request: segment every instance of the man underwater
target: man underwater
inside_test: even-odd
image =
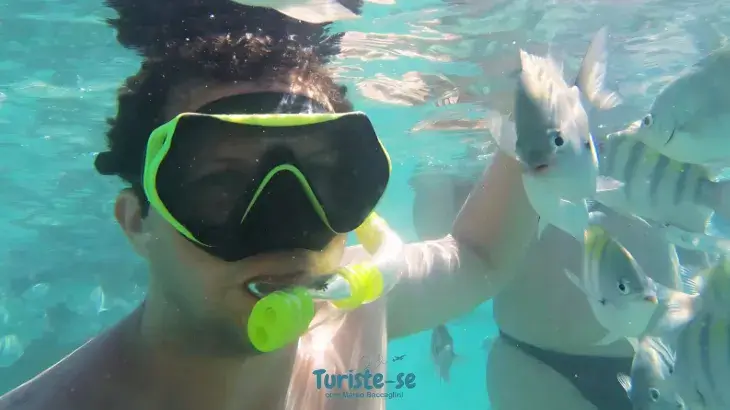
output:
[[[522,189],[520,166],[511,158],[498,155],[474,190],[454,223],[452,234],[433,241],[405,245],[396,283],[387,295],[355,310],[339,309],[326,302],[317,304],[323,323],[299,339],[263,352],[255,347],[249,321],[255,306],[274,290],[285,291],[314,277],[370,260],[364,247],[345,248],[345,235],[367,221],[385,189],[390,171],[389,159],[366,115],[352,112],[344,87],[336,86],[322,64],[336,52],[325,29],[286,18],[272,10],[253,9],[230,2],[157,1],[109,0],[121,17],[112,21],[121,43],[144,54],[140,71],[126,81],[118,96],[118,111],[107,134],[109,150],[98,155],[95,165],[100,174],[120,176],[128,185],[116,198],[114,216],[135,252],[148,262],[150,277],[145,303],[114,327],[86,343],[63,360],[0,399],[0,409],[28,410],[165,409],[184,410],[385,408],[385,400],[329,400],[315,388],[314,369],[323,368],[335,373],[358,367],[362,355],[386,357],[387,341],[418,332],[466,313],[501,290],[511,279],[537,229],[537,218]]]

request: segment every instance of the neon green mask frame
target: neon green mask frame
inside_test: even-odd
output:
[[[297,127],[333,121],[350,116],[365,116],[363,112],[302,114],[204,114],[187,112],[180,114],[168,122],[155,129],[151,134],[148,141],[144,160],[143,189],[152,207],[169,223],[179,232],[190,240],[202,246],[210,246],[201,241],[173,216],[161,199],[157,189],[157,176],[161,165],[173,144],[176,129],[180,120],[185,117],[194,116],[214,117],[218,120],[237,124],[267,127]],[[321,203],[317,197],[305,175],[296,166],[289,164],[282,164],[270,170],[258,187],[241,220],[245,219],[268,184],[275,175],[282,172],[289,172],[296,177],[320,219],[332,232],[341,233],[334,230]],[[386,149],[378,137],[378,142],[386,158],[388,166],[388,176],[392,171],[392,163]]]

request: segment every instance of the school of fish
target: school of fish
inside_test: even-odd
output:
[[[722,132],[730,126],[730,85],[720,80],[730,68],[730,47],[719,49],[700,61],[660,92],[648,112],[623,130],[597,138],[591,135],[587,108],[610,109],[620,104],[620,97],[604,89],[607,30],[600,29],[590,44],[574,85],[564,82],[562,68],[550,57],[537,57],[520,50],[521,67],[511,119],[497,114],[487,128],[501,150],[522,163],[524,190],[540,219],[538,236],[549,223],[573,236],[583,246],[582,272],[564,271],[569,280],[584,293],[595,316],[608,334],[596,344],[605,345],[624,339],[630,342],[635,352],[630,374],[616,374],[636,410],[661,409],[721,410],[730,406],[730,321],[730,261],[725,256],[730,250],[730,240],[709,230],[713,218],[730,221],[730,182],[717,179],[730,164],[730,142]],[[656,231],[670,244],[693,250],[720,255],[719,260],[698,274],[683,267],[682,289],[668,289],[651,279],[652,272],[645,272],[628,249],[602,228],[605,215],[587,206],[594,200]]]

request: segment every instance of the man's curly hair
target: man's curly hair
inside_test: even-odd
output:
[[[338,53],[341,34],[329,35],[328,25],[314,25],[295,20],[270,9],[244,6],[229,0],[106,0],[106,4],[117,11],[118,17],[108,22],[117,32],[117,38],[121,45],[139,53],[143,59],[139,71],[125,81],[118,93],[118,110],[116,116],[108,120],[110,128],[107,133],[108,151],[98,154],[94,166],[102,175],[117,175],[130,184],[142,196],[141,179],[144,152],[149,134],[165,121],[163,111],[172,87],[190,81],[230,82],[237,81],[271,82],[295,77],[332,105],[337,112],[353,110],[346,96],[346,88],[336,85],[323,66],[330,58]],[[362,0],[348,0],[352,4],[341,3],[358,13]]]

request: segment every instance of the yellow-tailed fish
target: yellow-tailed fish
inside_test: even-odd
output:
[[[730,127],[730,82],[726,81],[727,75],[730,70],[730,47],[726,46],[715,51],[691,67],[661,91],[655,99],[648,113],[621,133],[640,140],[665,155],[679,161],[705,165],[730,165],[730,140],[727,136],[727,131]]]
[[[676,392],[673,378],[675,363],[675,354],[661,339],[647,336],[642,338],[634,345],[635,353],[632,363],[630,375],[619,373],[617,378],[622,387],[626,390],[634,410],[681,410],[686,409],[683,400]]]
[[[566,274],[570,280],[586,294],[591,308],[598,321],[609,333],[597,344],[604,345],[626,338],[637,339],[644,334],[651,319],[657,308],[657,287],[655,282],[647,276],[628,250],[612,237],[601,225],[606,217],[603,213],[595,211],[590,213],[589,225],[584,232],[584,251],[581,277],[566,270]]]
[[[337,0],[230,0],[239,4],[258,7],[265,7],[274,9],[285,15],[305,22],[318,24],[358,18],[358,14],[346,7]]]
[[[506,131],[492,127],[492,135],[504,151],[515,156],[524,166],[523,181],[529,200],[540,217],[539,235],[549,223],[565,231],[581,241],[588,214],[584,201],[594,195],[597,189],[598,173],[598,163],[593,138],[590,132],[588,116],[581,102],[581,96],[587,98],[593,105],[602,109],[612,108],[619,103],[619,99],[614,93],[603,91],[607,56],[606,50],[607,32],[605,27],[596,34],[587,51],[574,84],[568,84],[564,79],[562,66],[549,57],[539,57],[520,50],[521,67],[516,92],[514,111],[514,130]]]
[[[670,299],[667,312],[660,325],[665,339],[673,340],[676,347],[675,377],[677,390],[690,409],[723,410],[730,408],[730,334],[730,261],[723,255],[714,266],[700,273],[692,282],[699,292],[692,295],[674,292]]]

